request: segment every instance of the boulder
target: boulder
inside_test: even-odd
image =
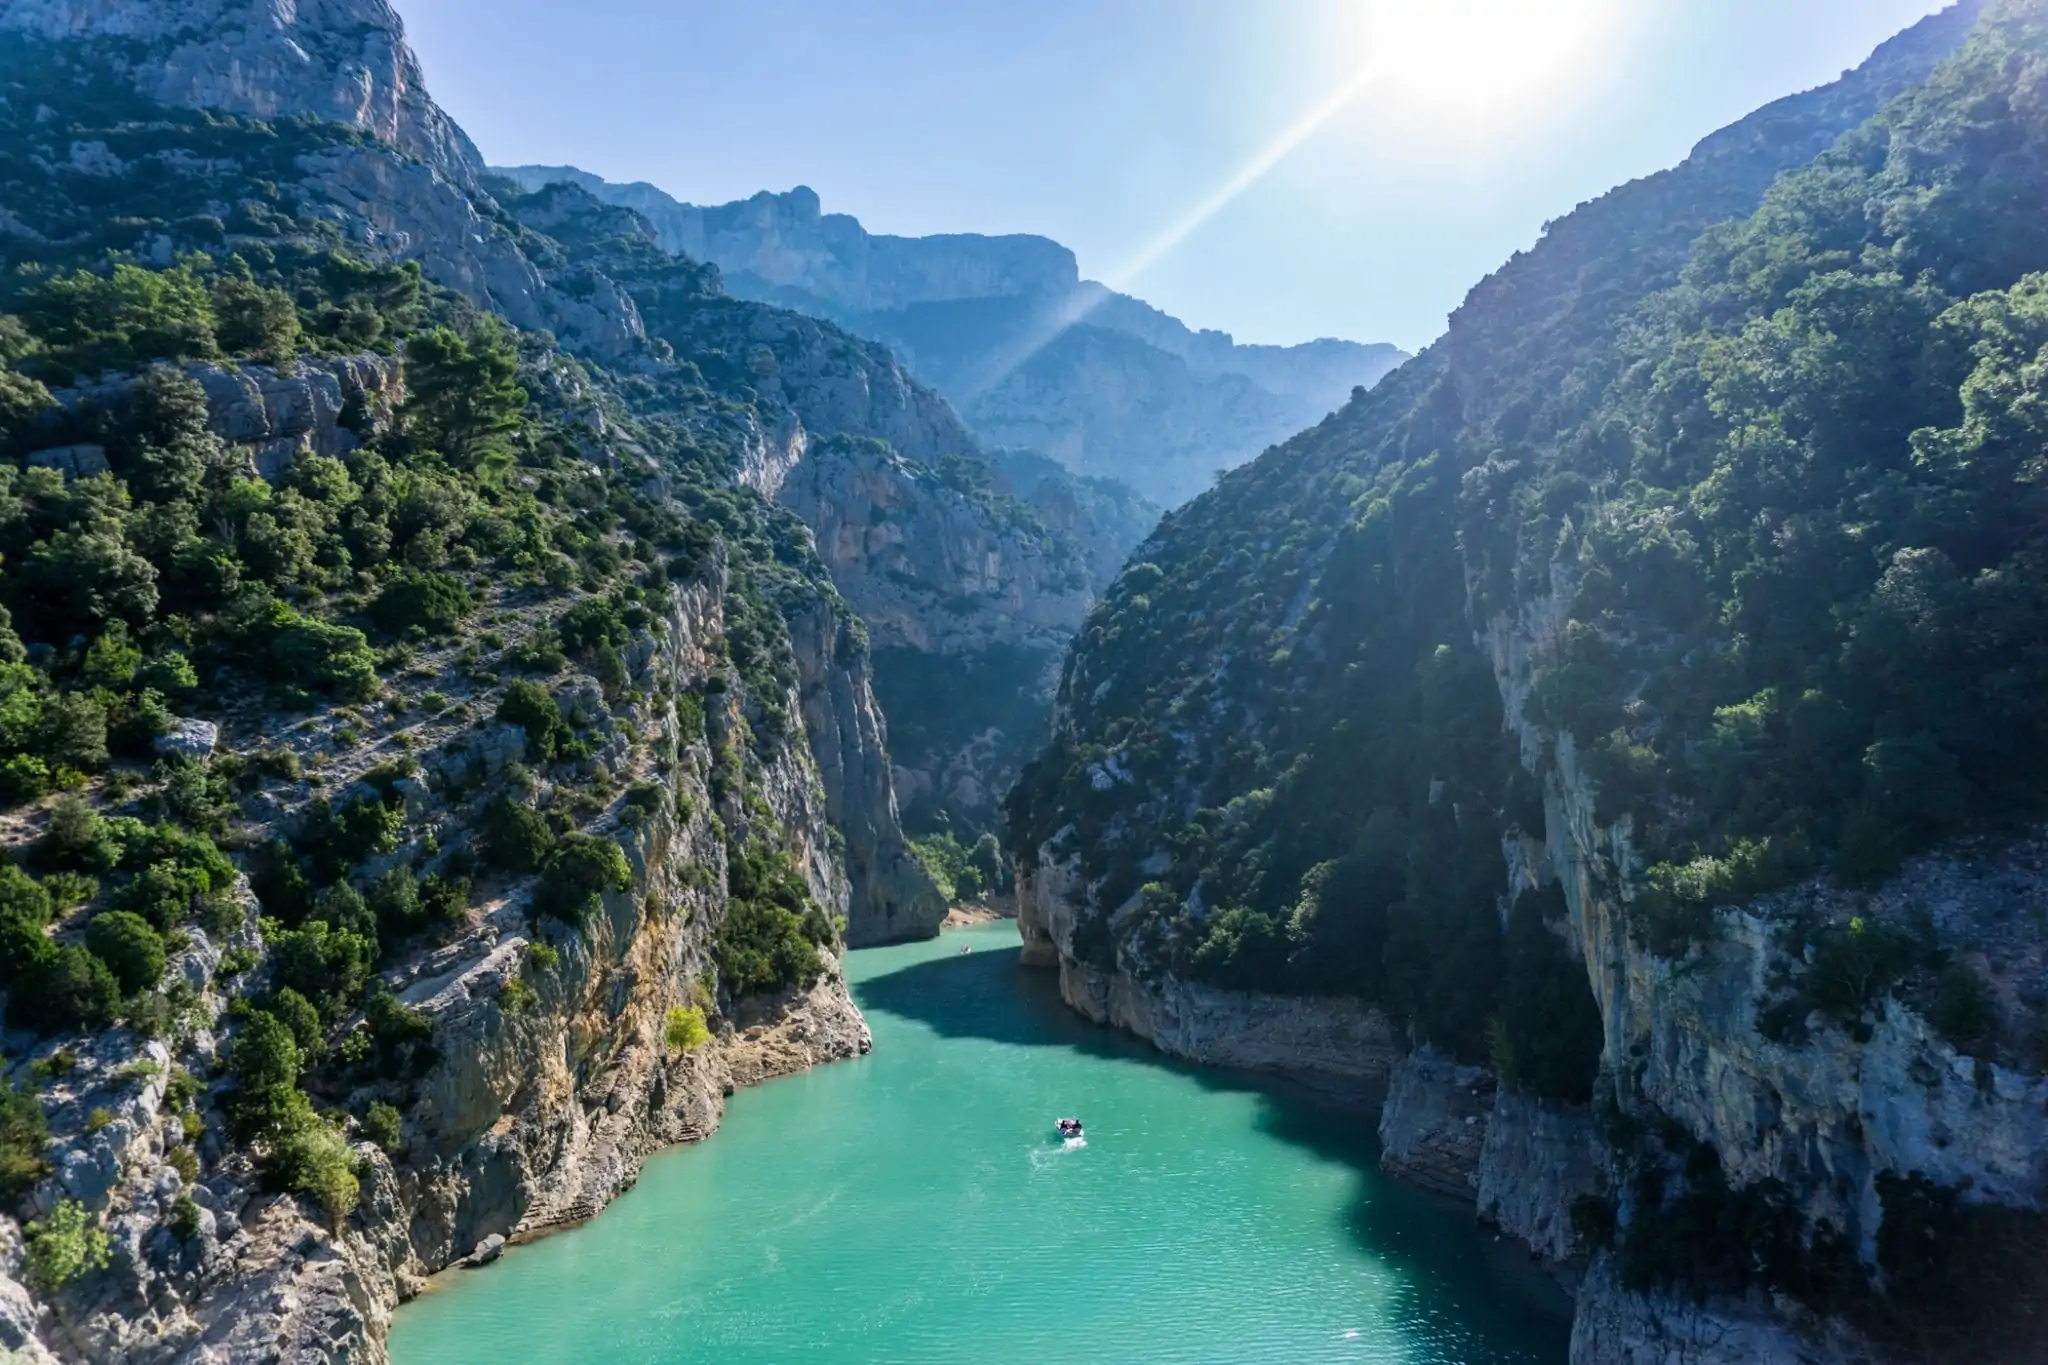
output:
[[[210,722],[191,719],[174,719],[170,730],[156,739],[153,745],[154,752],[161,757],[177,756],[203,760],[212,754],[218,742],[219,734],[218,726]]]
[[[480,1241],[465,1262],[469,1267],[480,1267],[492,1263],[502,1255],[506,1242],[505,1237],[500,1234],[492,1233]]]

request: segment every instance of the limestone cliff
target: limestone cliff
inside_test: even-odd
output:
[[[672,702],[612,717],[592,690],[586,722],[597,735],[637,734],[632,754],[673,746],[677,756],[659,810],[629,822],[615,806],[590,828],[624,845],[633,875],[578,932],[536,935],[529,880],[503,887],[449,944],[392,969],[385,980],[431,1026],[438,1063],[419,1081],[395,1157],[364,1141],[355,1152],[368,1171],[360,1210],[338,1231],[311,1217],[293,1198],[264,1192],[247,1157],[225,1149],[202,1180],[188,1184],[167,1160],[182,1139],[162,1081],[177,1053],[118,1034],[101,1039],[55,1094],[59,1154],[45,1200],[61,1192],[102,1213],[117,1251],[114,1270],[82,1282],[44,1311],[9,1283],[0,1295],[17,1309],[0,1320],[0,1338],[27,1358],[144,1361],[379,1359],[391,1309],[433,1272],[461,1260],[486,1239],[527,1236],[590,1217],[634,1181],[644,1157],[665,1144],[709,1137],[733,1088],[867,1051],[868,1033],[834,968],[811,987],[775,999],[735,1001],[708,1046],[681,1052],[663,1041],[669,1007],[705,999],[714,936],[725,912],[725,827],[745,826],[737,792],[719,801],[709,786],[716,754],[740,720],[740,698],[696,740],[680,737]],[[721,580],[677,590],[661,627],[632,647],[634,679],[649,693],[677,697],[723,666]],[[767,809],[811,875],[813,895],[843,907],[848,889],[830,849],[829,816],[816,770],[801,745],[768,755],[758,773]],[[456,732],[407,814],[412,828],[459,830],[510,776],[509,761],[524,745]],[[265,953],[252,911],[243,928],[218,945],[196,932],[178,967],[196,987],[203,1023],[191,1046],[200,1058],[233,1044],[235,1024],[223,1005],[250,984],[218,975],[223,948]],[[198,1234],[180,1241],[162,1227],[171,1203],[184,1195],[200,1207]],[[84,1117],[113,1098],[120,1118],[94,1128]],[[156,1079],[132,1083],[133,1061],[154,1059]],[[551,966],[536,971],[534,943],[551,942]]]
[[[140,891],[148,858],[59,883],[68,898],[19,938],[60,961],[90,965],[85,943],[116,901],[146,905],[170,940],[166,977],[72,1012],[22,1010],[21,960],[10,957],[9,1097],[48,1119],[19,1163],[31,1241],[41,1220],[74,1215],[108,1242],[70,1276],[41,1275],[0,1218],[0,1348],[61,1361],[380,1360],[390,1310],[430,1272],[596,1213],[659,1145],[707,1137],[736,1086],[860,1054],[870,1043],[836,959],[853,943],[932,933],[945,908],[905,850],[865,634],[817,560],[808,532],[751,487],[806,439],[793,404],[829,429],[880,430],[934,458],[959,425],[882,354],[810,320],[732,301],[680,357],[626,283],[566,268],[566,248],[518,223],[481,189],[473,151],[421,89],[395,17],[383,3],[0,5],[9,279],[100,265],[183,278],[178,261],[238,263],[232,280],[206,274],[196,336],[150,335],[56,366],[48,389],[8,371],[6,480],[27,479],[62,508],[101,489],[116,510],[99,543],[123,547],[123,515],[143,487],[169,592],[197,592],[167,625],[154,590],[110,636],[167,648],[179,715],[150,690],[135,735],[75,756],[77,805],[11,785],[0,829],[10,875],[61,819],[179,841],[208,867],[159,908]],[[408,342],[441,323],[497,348],[509,391],[487,456],[426,432]],[[10,591],[13,627],[2,631],[10,684],[61,703],[63,663],[104,625],[88,610],[34,614]],[[280,1063],[283,1118],[252,1118],[251,1034],[300,1006]],[[680,262],[632,279],[655,307],[703,298],[716,277]],[[212,286],[273,309],[264,343],[237,340],[203,301]],[[411,626],[376,604],[431,584],[456,614]],[[760,347],[792,385],[747,384],[724,356]],[[164,457],[136,431],[170,424],[180,473],[173,485],[144,484]],[[330,1201],[279,1148],[310,1141],[331,1178]],[[776,933],[782,966],[765,969],[735,939]],[[178,112],[176,105],[278,119],[269,125]],[[158,582],[158,562],[126,560],[134,582]]]
[[[1066,663],[1053,740],[1013,801],[1027,942],[1086,1012],[1147,1030],[1146,1002],[1287,989],[1304,1009],[1343,1018],[1355,993],[1381,1001],[1420,1050],[1395,1066],[1381,1129],[1387,1167],[1454,1193],[1582,1281],[1575,1361],[2027,1359],[2036,1348],[2048,1158],[2041,1051],[2040,787],[2030,778],[1975,805],[1963,778],[1885,787],[1893,728],[1843,732],[1839,788],[1796,787],[1816,731],[1742,727],[1777,704],[1832,716],[1831,692],[1904,677],[1930,689],[1884,719],[1926,753],[1982,746],[1984,774],[2029,761],[2031,726],[1970,711],[2004,665],[1953,669],[1870,627],[1852,650],[1816,632],[1797,645],[1731,604],[1847,505],[1794,486],[1818,431],[1788,414],[1826,389],[1837,414],[1882,406],[1817,379],[1795,399],[1764,381],[1735,395],[1810,296],[1761,284],[1800,232],[1787,208],[1839,190],[1875,239],[1892,240],[1923,178],[1967,164],[1948,138],[1968,105],[2029,147],[2042,136],[2031,85],[2048,53],[2048,25],[2034,0],[1957,6],[1901,35],[1837,84],[1785,100],[1702,142],[1685,164],[1584,205],[1474,291],[1442,342],[1382,385],[1177,513],[1108,592]],[[1875,522],[1887,556],[1832,560],[1884,606],[1859,619],[1817,567],[1783,576],[1776,609],[1827,625],[1904,611],[1920,528]],[[1681,606],[1654,543],[1734,547],[1710,515],[1746,457],[1758,561],[1702,573]],[[1945,367],[1925,408],[1838,458],[1935,450],[1946,426],[1992,420],[1970,363]],[[2048,264],[1971,219],[1939,229],[1959,259],[1996,261],[1951,275],[1958,320]],[[2001,486],[1950,524],[1992,528],[2022,488]],[[1905,791],[1957,793],[1939,815],[1901,819]],[[1750,682],[1744,670],[1769,648],[1800,681]],[[1737,409],[1760,426],[1701,434]],[[1654,318],[1717,318],[1662,335]],[[1769,425],[1787,444],[1743,445]],[[1202,1033],[1177,1021],[1160,1045]]]
[[[941,397],[917,382],[890,351],[815,318],[724,295],[715,271],[668,253],[651,224],[627,206],[599,201],[577,183],[547,182],[529,194],[511,180],[489,181],[524,230],[528,253],[548,261],[551,278],[611,280],[639,301],[652,345],[669,348],[708,382],[745,386],[762,421],[744,440],[737,479],[792,509],[810,526],[838,587],[864,621],[888,665],[876,672],[884,709],[904,713],[891,754],[913,828],[958,827],[970,840],[995,822],[996,804],[1041,734],[1053,684],[1052,661],[1155,515],[1137,496],[1028,455],[988,455]],[[990,681],[957,687],[963,674]]]
[[[483,161],[466,135],[431,101],[399,16],[385,0],[12,0],[0,13],[0,26],[51,40],[102,40],[142,94],[167,105],[268,118],[305,114],[358,128],[462,185],[473,183]]]
[[[954,235],[908,238],[871,234],[848,215],[824,213],[817,194],[806,187],[715,207],[684,204],[648,183],[617,185],[572,167],[524,166],[498,171],[529,189],[564,183],[645,215],[668,250],[719,265],[733,293],[829,319],[895,349],[921,378],[947,396],[986,443],[1049,454],[1079,474],[1117,479],[1164,507],[1178,504],[1205,488],[1216,470],[1233,467],[1346,402],[1354,386],[1370,386],[1407,357],[1394,347],[1326,339],[1289,347],[1239,345],[1228,333],[1194,329],[1141,301],[1082,278],[1071,250],[1041,237]]]

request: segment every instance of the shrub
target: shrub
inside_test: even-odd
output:
[[[1913,944],[1904,934],[1890,926],[1855,917],[1845,926],[1824,930],[1814,939],[1812,961],[1802,988],[1807,999],[1862,1041],[1868,1037],[1868,1027],[1862,1016],[1913,965]]]
[[[0,916],[20,920],[38,927],[49,923],[54,906],[48,888],[11,864],[0,863]]]
[[[302,923],[311,914],[313,891],[290,847],[280,840],[272,840],[257,851],[252,860],[250,883],[266,917],[275,919],[289,926]]]
[[[262,1007],[264,1011],[274,1016],[290,1030],[303,1064],[318,1058],[325,1052],[325,1035],[318,1008],[299,991],[289,986],[282,986],[271,994]]]
[[[404,824],[403,808],[374,794],[363,794],[337,807],[323,801],[314,807],[296,843],[306,857],[313,877],[324,882],[341,878],[363,860],[395,849]]]
[[[53,872],[42,878],[43,887],[49,894],[53,910],[60,913],[90,903],[97,894],[99,885],[96,879],[80,874],[68,872]]]
[[[111,872],[122,860],[124,853],[122,842],[111,825],[81,797],[68,794],[53,803],[49,822],[43,838],[35,849],[38,865],[87,873]]]
[[[372,604],[369,615],[381,629],[399,635],[415,628],[432,637],[452,634],[475,607],[474,599],[458,580],[444,574],[407,569],[389,581]]]
[[[696,1006],[672,1005],[667,1011],[664,1029],[664,1040],[670,1054],[680,1054],[696,1050],[710,1041],[710,1034],[703,1010]]]
[[[486,811],[482,824],[480,850],[489,866],[502,872],[520,874],[531,872],[546,861],[554,842],[553,832],[538,811],[523,802],[504,796]]]
[[[299,312],[291,296],[279,290],[264,288],[240,277],[230,276],[218,280],[211,291],[218,343],[230,355],[251,356],[272,364],[283,364],[297,352],[300,336]]]
[[[736,899],[729,902],[726,918],[719,928],[714,951],[721,981],[735,998],[777,990],[785,986],[809,983],[822,971],[823,962],[814,943],[806,936],[802,917],[771,901]]]
[[[609,598],[591,597],[578,602],[566,610],[554,625],[564,647],[573,654],[586,655],[605,647],[616,647],[626,643],[630,635],[617,607]]]
[[[377,956],[374,941],[316,918],[297,930],[289,930],[276,934],[272,946],[278,984],[293,989],[315,1004],[323,1021],[335,1021],[356,1003],[370,977]]]
[[[188,1194],[179,1193],[165,1219],[163,1224],[173,1237],[181,1241],[188,1241],[199,1235],[204,1225],[200,1208]]]
[[[46,1218],[30,1224],[27,1230],[27,1264],[31,1280],[46,1293],[53,1293],[83,1274],[106,1267],[110,1259],[110,1247],[105,1233],[79,1202],[62,1199]]]
[[[528,762],[545,763],[554,757],[560,744],[569,738],[569,731],[553,698],[543,686],[526,680],[516,680],[507,685],[496,715],[497,721],[520,726],[526,733]]]
[[[388,1102],[373,1101],[365,1113],[362,1124],[365,1137],[388,1154],[395,1155],[403,1149],[402,1120],[399,1110]]]
[[[437,1055],[432,1039],[432,1022],[424,1013],[405,1006],[390,992],[380,988],[371,994],[365,1005],[366,1034],[372,1045],[372,1053],[379,1073],[387,1078],[423,1074],[432,1067]]]
[[[565,836],[549,856],[533,895],[535,917],[550,917],[582,927],[599,912],[602,893],[627,891],[632,883],[632,869],[619,845],[610,839],[578,832]]]
[[[376,659],[362,631],[307,618],[279,604],[269,624],[264,660],[273,678],[322,692],[343,701],[367,701],[377,693]]]
[[[327,1215],[332,1225],[338,1226],[354,1209],[361,1193],[353,1156],[339,1127],[315,1111],[303,1092],[292,1091],[269,1137],[269,1150],[264,1164],[267,1180],[272,1186],[309,1196]]]
[[[148,689],[174,696],[190,692],[197,688],[199,679],[188,657],[182,653],[169,652],[158,656],[142,666],[136,680]]]
[[[1271,916],[1235,906],[1215,916],[1190,962],[1194,976],[1227,989],[1253,990],[1269,988],[1286,975],[1287,942],[1279,924]]]
[[[108,966],[124,995],[134,995],[152,988],[162,979],[166,965],[166,950],[163,938],[140,916],[128,911],[111,911],[96,916],[88,926],[85,938],[87,948]]]
[[[204,871],[176,862],[159,862],[148,867],[120,888],[112,897],[114,906],[168,932],[189,921],[195,908],[208,897],[212,885]]]
[[[8,1003],[9,1022],[47,1034],[104,1026],[113,1019],[121,1004],[121,989],[106,964],[87,950],[73,945],[51,946],[20,974]]]
[[[10,1206],[22,1199],[49,1170],[46,1155],[49,1140],[47,1118],[39,1101],[30,1089],[0,1079],[0,1202]]]

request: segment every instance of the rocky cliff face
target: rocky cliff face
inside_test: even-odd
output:
[[[846,938],[852,948],[936,935],[948,908],[927,875],[908,852],[898,813],[884,720],[871,688],[871,672],[860,619],[819,606],[801,614],[790,625],[799,670],[803,720],[827,795],[826,819],[840,838],[849,885]]]
[[[1018,900],[1023,966],[1058,969],[1061,994],[1067,1004],[1090,1019],[1127,1030],[1173,1056],[1208,1065],[1288,1073],[1372,1088],[1387,1080],[1400,1051],[1386,1014],[1366,1002],[1220,989],[1149,968],[1133,956],[1119,951],[1110,961],[1077,945],[1075,910],[1082,878],[1071,864],[1042,864],[1020,878]]]
[[[123,65],[141,93],[165,105],[270,118],[305,114],[358,128],[458,183],[470,186],[482,169],[482,160],[465,134],[431,100],[398,15],[385,0],[12,0],[0,13],[0,26],[51,40],[99,40],[111,58]]]
[[[229,444],[247,451],[252,471],[274,482],[302,452],[338,458],[360,445],[358,430],[386,428],[404,397],[402,366],[390,357],[367,354],[350,357],[301,361],[284,371],[272,366],[192,363],[182,368],[205,392],[213,426]],[[96,422],[126,403],[134,385],[128,376],[112,376],[95,383],[57,390],[54,395],[68,425]],[[94,472],[106,468],[104,448],[88,446],[73,449],[99,452],[84,459],[97,462]]]
[[[966,491],[949,486],[929,469],[867,444],[828,441],[817,443],[783,482],[777,498],[813,527],[821,555],[878,645],[957,655],[997,644],[1056,647],[1075,633],[1094,601],[1085,561],[1047,535],[1001,525]]]
[[[180,362],[205,411],[180,453],[230,483],[252,472],[278,527],[305,508],[302,464],[350,490],[420,456],[394,429],[407,389],[386,323],[418,328],[417,309],[467,328],[482,308],[520,329],[516,488],[566,488],[590,500],[582,533],[558,507],[536,505],[537,542],[522,574],[439,542],[414,557],[465,585],[465,608],[489,619],[464,644],[417,633],[379,658],[333,617],[367,605],[391,542],[371,542],[345,605],[292,593],[305,618],[268,596],[258,610],[360,658],[351,707],[303,690],[284,697],[209,655],[206,679],[166,724],[249,848],[244,875],[341,806],[381,811],[390,828],[323,879],[344,917],[373,883],[453,890],[441,920],[364,939],[373,988],[315,1011],[294,1096],[362,1193],[334,1222],[278,1174],[278,1154],[237,1131],[244,1100],[228,1073],[255,1011],[277,1007],[290,939],[242,874],[232,906],[177,939],[158,1042],[120,1028],[7,1034],[13,1076],[50,1117],[49,1170],[21,1211],[31,1219],[74,1204],[109,1239],[109,1262],[56,1288],[31,1274],[14,1220],[0,1219],[0,1345],[28,1360],[166,1361],[380,1360],[391,1308],[450,1263],[597,1213],[660,1145],[709,1136],[734,1088],[866,1051],[870,1041],[836,966],[842,941],[871,942],[934,933],[945,906],[905,848],[864,630],[826,579],[801,526],[767,502],[818,430],[887,437],[933,460],[972,439],[882,351],[810,319],[716,298],[696,265],[620,279],[571,265],[567,249],[488,199],[470,146],[426,97],[394,14],[379,0],[285,4],[11,4],[0,8],[11,164],[8,262],[116,258],[161,270],[190,250],[225,258],[232,210],[234,249],[286,263],[321,301],[292,363]],[[22,438],[23,463],[78,479],[135,473],[123,423],[138,381],[82,365],[48,395],[49,445]],[[482,831],[509,801],[593,859],[623,853],[625,873],[565,916],[541,874],[501,866]],[[784,918],[823,970],[772,990],[734,979],[724,933],[747,915]],[[345,324],[369,351],[346,355],[324,271],[394,291],[400,302]],[[562,649],[557,610],[573,601],[620,625],[599,651]],[[493,717],[520,672],[560,718],[531,732]],[[310,115],[347,124],[279,122],[275,135],[168,113],[156,100],[259,117]],[[636,289],[703,324],[681,357],[644,318]],[[48,816],[11,793],[2,837],[13,865]],[[153,780],[146,762],[88,791],[111,812]],[[232,570],[234,525],[171,525]],[[115,242],[100,207],[144,183],[154,187]],[[467,525],[478,489],[443,477],[437,515]],[[379,1026],[403,1030],[402,1063],[362,1058]],[[610,517],[622,505],[662,535],[660,549]],[[373,1143],[365,1119],[388,1101],[401,1117]],[[596,557],[588,573],[554,548],[552,532]],[[68,947],[99,903],[61,926]],[[52,138],[93,144],[70,160]]]
[[[565,182],[646,216],[669,252],[719,264],[737,293],[803,309],[803,302],[856,311],[884,310],[918,303],[976,297],[1051,294],[1071,289],[1079,283],[1078,265],[1069,249],[1036,236],[943,235],[916,239],[870,234],[850,215],[824,213],[816,191],[801,186],[784,194],[760,193],[747,200],[711,207],[683,204],[650,184],[615,185],[573,167],[526,167],[501,170],[530,189]]]
[[[1637,664],[1675,646],[1645,597],[1596,598],[1661,580],[1646,560],[1618,570],[1608,552],[1633,536],[1585,502],[1602,439],[1622,452],[1676,451],[1693,433],[1577,420],[1548,394],[1581,382],[1633,392],[1624,359],[1602,347],[1638,300],[1698,302],[1760,201],[1779,207],[1856,150],[1906,181],[1905,151],[1969,89],[2042,60],[2040,6],[2009,2],[1950,66],[1981,6],[1963,5],[1904,34],[1837,85],[1787,100],[1702,143],[1685,165],[1587,204],[1475,291],[1442,343],[1364,398],[1178,513],[1107,595],[1068,662],[1053,741],[1018,800],[1027,940],[1088,1013],[1146,1027],[1119,996],[1187,999],[1182,983],[1270,980],[1317,999],[1332,979],[1374,980],[1410,1031],[1463,1058],[1417,1053],[1395,1067],[1381,1130],[1387,1168],[1473,1199],[1478,1212],[1584,1278],[1574,1361],[2027,1358],[2048,1150],[2037,1026],[2042,1002],[2039,835],[2010,818],[1899,864],[1822,876],[1811,850],[1797,872],[1727,870],[1759,847],[1730,838],[1671,851],[1672,812],[1732,800],[1726,787],[1683,785],[1671,675]],[[2012,1284],[1972,1357],[1932,1327],[1968,1287],[1925,1288],[1902,1246],[1923,1238],[1943,1267],[1968,1263],[1971,1229],[2013,1229]],[[1596,1015],[1575,1087],[1537,1074],[1575,1004]],[[1689,636],[1683,670],[1757,637],[1742,630]],[[1993,295],[2041,258],[2026,254],[1975,283]],[[1600,677],[1615,679],[1611,712],[1572,709]],[[1725,1253],[1744,1267],[1719,1279],[1686,1257]],[[1767,481],[1796,463],[1788,447],[1748,467]],[[1780,1236],[1807,1272],[1765,1270]],[[1712,1229],[1766,1207],[1731,1244]],[[1728,747],[1741,706],[1726,706],[1715,740]],[[1564,963],[1547,996],[1531,961]],[[1875,734],[1850,756],[1875,768],[1883,745]],[[1704,465],[1657,471],[1682,490]],[[1701,383],[1699,415],[1733,392]],[[1746,229],[1763,239],[1783,220],[1766,211]],[[1690,533],[1681,490],[1665,525]],[[2014,116],[2016,141],[2036,137],[2032,112]],[[1522,501],[1499,494],[1535,472]]]
[[[868,1033],[834,968],[812,986],[770,999],[736,1002],[710,1044],[682,1051],[663,1038],[669,1008],[709,1000],[713,938],[726,910],[723,833],[756,817],[710,790],[715,755],[741,723],[738,697],[696,740],[680,739],[672,702],[613,717],[591,686],[580,705],[593,732],[620,738],[628,725],[643,743],[635,777],[656,776],[645,755],[671,745],[677,754],[660,811],[634,824],[607,812],[591,829],[623,843],[633,875],[578,932],[551,935],[553,965],[536,971],[532,879],[507,886],[475,913],[456,940],[394,968],[385,978],[402,1003],[431,1024],[438,1063],[419,1083],[396,1158],[365,1141],[355,1149],[367,1172],[360,1211],[338,1230],[313,1219],[292,1197],[264,1193],[247,1158],[226,1150],[201,1182],[188,1183],[168,1159],[182,1140],[162,1080],[173,1057],[162,1045],[109,1034],[71,1074],[57,1107],[57,1175],[39,1198],[75,1197],[103,1216],[118,1253],[113,1271],[82,1282],[46,1310],[9,1281],[0,1336],[26,1359],[170,1361],[381,1359],[391,1309],[431,1274],[498,1238],[527,1236],[590,1217],[635,1180],[642,1161],[661,1146],[710,1136],[733,1088],[868,1051]],[[762,758],[757,779],[768,811],[825,905],[847,906],[820,777],[801,741]],[[721,580],[676,591],[661,630],[641,636],[630,651],[635,681],[650,694],[681,695],[724,666]],[[508,746],[487,729],[451,735],[407,810],[411,828],[460,830],[508,779],[525,740],[515,729]],[[233,991],[218,974],[222,949],[264,950],[252,907],[244,928],[218,945],[197,933],[177,964],[199,992],[201,1056],[232,1040],[236,1026],[223,1008]],[[180,1195],[198,1203],[200,1232],[180,1241],[162,1227]],[[92,1127],[85,1111],[119,1095],[119,1121]],[[124,1080],[138,1060],[154,1060],[159,1075],[137,1086]]]
[[[1294,347],[1240,346],[1225,332],[1194,330],[1141,301],[1081,279],[1073,253],[1053,241],[1029,236],[940,235],[913,239],[869,234],[850,216],[823,213],[816,193],[805,187],[713,208],[680,203],[651,184],[616,185],[571,167],[525,166],[499,171],[530,190],[564,183],[645,215],[668,250],[718,264],[732,292],[831,320],[897,350],[921,379],[947,396],[985,442],[1049,454],[1080,474],[1118,479],[1162,506],[1173,506],[1205,488],[1216,469],[1230,468],[1344,403],[1355,386],[1370,386],[1407,357],[1394,347],[1325,339]]]
[[[491,182],[523,228],[550,235],[534,247],[564,279],[609,278],[646,303],[644,318],[653,344],[672,348],[710,382],[746,386],[763,421],[741,441],[740,482],[796,511],[812,529],[835,580],[891,663],[880,672],[885,708],[907,707],[944,713],[936,730],[915,716],[897,733],[915,738],[891,753],[918,829],[959,821],[969,840],[993,823],[996,802],[1042,732],[1052,684],[1050,661],[1085,615],[1095,590],[1120,567],[1131,545],[1151,528],[1152,510],[1126,490],[1078,478],[1042,457],[988,455],[942,399],[916,381],[890,351],[815,318],[723,295],[705,269],[664,251],[652,226],[631,210],[595,199],[577,184],[550,182],[531,194],[502,178]],[[938,686],[964,672],[1001,674],[995,688]]]

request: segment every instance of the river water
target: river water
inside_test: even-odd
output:
[[[1379,1176],[1368,1114],[1284,1086],[1169,1064],[1143,1045],[1083,1022],[1060,1006],[1049,975],[1019,971],[1013,923],[850,955],[847,973],[876,1038],[874,1054],[738,1094],[714,1139],[653,1158],[637,1187],[587,1226],[509,1251],[494,1267],[450,1273],[397,1315],[390,1345],[395,1365],[659,1365],[889,1362],[904,1365],[1192,1365],[1196,1362],[1400,1362],[1404,1365],[1563,1363],[1569,1333],[1561,1297],[1462,1209]],[[1075,1112],[1087,1121],[1086,1146],[1059,1144],[1051,1120]]]

